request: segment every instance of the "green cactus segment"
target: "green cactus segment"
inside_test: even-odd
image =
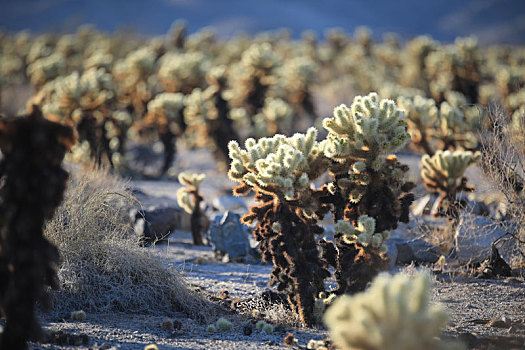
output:
[[[366,96],[357,96],[349,109],[345,104],[334,109],[334,117],[323,119],[323,127],[329,131],[327,138],[322,144],[323,152],[327,157],[342,163],[350,159],[361,159],[369,165],[380,156],[389,154],[399,149],[410,139],[405,118],[405,111],[397,108],[394,102],[390,100],[380,100],[376,93],[371,93]]]
[[[309,128],[306,134],[296,134],[291,137],[286,137],[282,135],[276,135],[271,138],[262,138],[257,141],[251,138],[245,141],[245,149],[241,149],[237,141],[231,141],[228,146],[229,150],[229,155],[232,161],[229,173],[230,179],[239,182],[243,182],[253,188],[259,189],[266,193],[290,200],[296,197],[300,192],[308,187],[312,179],[313,164],[320,154],[319,145],[316,140],[317,132],[316,128]]]
[[[447,216],[453,219],[457,219],[461,204],[457,202],[457,194],[461,192],[471,192],[475,188],[467,185],[467,178],[463,176],[466,169],[469,165],[476,163],[480,160],[481,156],[480,152],[475,152],[458,150],[453,152],[448,151],[438,151],[434,156],[424,155],[422,158],[422,166],[421,175],[423,179],[425,188],[432,193],[440,193],[440,197],[437,209],[433,214],[434,216],[443,215]]]
[[[183,109],[184,105],[184,95],[180,93],[161,93],[148,103],[147,108],[149,112],[155,113],[158,115],[162,115],[166,116],[168,120],[172,120],[178,118],[179,112]]]
[[[366,215],[361,215],[358,220],[356,228],[350,222],[342,220],[338,220],[334,226],[334,232],[342,234],[342,239],[348,244],[357,242],[358,243],[365,247],[371,247],[385,253],[387,248],[385,242],[389,235],[388,231],[377,233],[375,231],[376,226],[375,219]]]
[[[479,152],[474,153],[470,151],[466,151],[458,150],[453,152],[446,150],[448,151],[438,151],[434,156],[424,155],[422,158],[422,168],[421,175],[427,186],[437,190],[446,190],[451,187],[457,186],[459,181],[463,176],[466,169],[469,165],[476,163],[480,160],[481,156]]]
[[[462,349],[461,344],[440,341],[438,337],[448,321],[446,312],[441,305],[430,305],[431,289],[431,282],[429,276],[423,272],[412,278],[401,273],[395,276],[383,275],[376,277],[369,290],[352,296],[344,295],[337,298],[325,314],[324,320],[329,329],[331,337],[340,349],[347,350],[365,349],[370,350],[393,350],[397,349],[414,350]]]
[[[186,172],[184,172],[179,174],[178,178],[179,182],[188,187],[186,188],[183,187],[177,190],[177,199],[178,203],[188,214],[192,214],[195,209],[195,201],[191,192],[194,191],[198,192],[200,185],[205,178],[205,174],[197,174]]]
[[[203,199],[199,191],[200,186],[205,177],[205,174],[197,174],[186,172],[179,173],[178,179],[181,184],[186,186],[179,189],[176,194],[178,203],[190,216],[190,227],[192,234],[194,245],[204,245],[202,236],[203,226],[201,222],[202,220],[202,213],[200,208],[200,204]]]

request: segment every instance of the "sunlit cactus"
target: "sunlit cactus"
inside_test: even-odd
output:
[[[146,106],[152,96],[151,77],[156,68],[157,53],[151,48],[146,46],[129,53],[125,58],[117,61],[113,66],[112,73],[119,86],[118,93],[118,98],[120,102],[124,104],[139,117],[144,113]]]
[[[318,256],[314,235],[322,232],[321,228],[317,226],[315,213],[318,209],[313,189],[309,186],[311,182],[324,172],[328,164],[323,158],[316,140],[317,130],[311,127],[306,134],[296,134],[291,137],[276,134],[273,138],[248,139],[243,150],[236,141],[231,141],[229,145],[231,162],[229,177],[240,184],[234,188],[234,195],[245,195],[251,190],[255,190],[257,205],[250,208],[250,212],[242,218],[243,222],[250,224],[257,220],[257,224],[253,232],[263,255],[263,260],[273,262],[274,267],[271,274],[270,285],[278,284],[278,290],[287,293],[289,306],[299,315],[303,324],[308,325],[315,323],[314,310],[314,301],[318,293],[324,290],[324,279],[330,274],[322,266]]]
[[[188,95],[194,88],[203,88],[204,86],[206,72],[209,68],[209,62],[204,54],[197,52],[189,53],[166,53],[160,60],[157,75],[165,92],[181,92]]]
[[[230,102],[234,108],[244,107],[250,115],[255,115],[261,110],[270,87],[276,83],[275,71],[277,67],[281,65],[281,58],[277,56],[269,42],[261,44],[253,44],[245,51],[242,54],[240,62],[232,66],[229,82],[230,89],[225,96]]]
[[[405,120],[405,111],[397,108],[393,100],[380,100],[376,93],[372,93],[367,96],[357,96],[349,109],[345,104],[334,109],[334,117],[323,119],[323,125],[329,132],[327,138],[323,145],[325,155],[330,158],[342,163],[350,159],[357,160],[361,159],[369,166],[379,169],[384,161],[381,157],[396,151],[411,139],[407,129],[407,124]]]
[[[425,188],[431,192],[440,194],[439,202],[437,207],[437,211],[432,214],[437,215],[445,215],[457,220],[458,213],[461,208],[461,204],[457,202],[457,194],[461,192],[469,192],[475,189],[471,186],[467,186],[467,178],[463,176],[466,169],[469,165],[477,163],[482,155],[478,152],[474,153],[470,151],[455,150],[454,152],[448,151],[437,151],[432,157],[428,155],[424,155],[422,159],[422,166],[421,175],[423,179]]]
[[[148,134],[156,132],[164,148],[164,160],[157,176],[163,176],[170,168],[176,152],[176,138],[182,136],[186,128],[183,116],[184,102],[184,95],[181,93],[161,93],[148,103],[147,108],[147,113],[143,120],[134,123],[134,129],[141,135]]]
[[[448,100],[441,103],[439,110],[439,116],[436,137],[439,143],[437,147],[442,150],[468,149],[472,150],[476,149],[478,142],[476,134],[476,120],[469,120],[462,107],[450,104]],[[473,112],[476,113],[477,109]]]
[[[408,128],[411,135],[412,144],[416,150],[423,151],[428,154],[433,154],[432,140],[438,120],[438,110],[435,104],[435,101],[418,95],[413,98],[400,97],[396,100],[399,107],[405,110],[407,114],[407,118]]]
[[[202,212],[200,208],[200,204],[203,198],[199,192],[200,186],[205,177],[205,174],[196,174],[187,172],[179,173],[178,179],[181,184],[187,187],[180,188],[177,192],[177,199],[178,203],[187,213],[191,215],[191,222],[190,222],[193,241],[194,245],[203,245],[202,230],[203,230],[202,223]]]
[[[56,78],[65,73],[66,64],[64,57],[56,53],[49,56],[41,58],[37,60],[30,64],[27,68],[27,75],[29,76],[30,80],[38,89],[42,87],[45,83],[50,81]]]
[[[376,249],[382,252],[386,252],[387,246],[386,248],[385,242],[389,235],[388,231],[377,233],[375,231],[375,219],[362,214],[358,219],[356,228],[348,221],[338,220],[334,226],[334,232],[342,234],[342,239],[347,243],[358,243],[366,247],[370,247],[370,249]]]
[[[257,142],[251,138],[246,141],[246,150],[241,149],[238,143],[234,141],[229,143],[230,157],[232,161],[229,175],[231,179],[245,184],[260,192],[283,199],[293,199],[309,186],[311,180],[310,176],[314,174],[314,178],[320,175],[316,163],[320,154],[319,146],[316,140],[317,130],[311,127],[306,134],[297,134],[288,138],[282,135],[276,135],[271,138],[261,138]]]
[[[405,47],[403,54],[404,56],[405,64],[402,69],[401,80],[402,85],[408,87],[414,87],[426,90],[427,88],[427,77],[425,71],[425,61],[427,56],[436,49],[437,44],[434,40],[427,36],[419,36],[409,41]]]
[[[102,69],[91,69],[81,74],[76,72],[52,82],[49,86],[44,87],[40,94],[43,94],[42,109],[47,118],[66,123],[75,127],[79,135],[79,140],[89,142],[91,156],[101,163],[104,153],[109,161],[112,165],[112,151],[110,145],[110,139],[106,131],[109,127],[108,123],[115,125],[120,125],[117,120],[112,120],[112,105],[115,99],[114,84],[111,75]]]
[[[296,113],[308,115],[311,119],[315,114],[315,109],[313,103],[313,98],[311,90],[311,86],[315,81],[318,69],[315,63],[310,59],[302,57],[297,57],[284,62],[282,66],[278,71],[280,79],[288,97],[288,101],[294,106]]]
[[[277,133],[290,133],[292,125],[294,112],[291,106],[286,102],[278,98],[267,98],[261,112],[254,116],[253,119],[254,126],[253,127],[252,135],[258,137],[273,135]]]
[[[381,246],[377,249],[365,249],[369,242],[362,244],[357,240],[348,240],[348,234],[359,228],[365,217],[368,222],[374,221],[374,233],[364,234],[363,238],[377,239],[383,236],[383,232],[396,228],[399,221],[409,222],[409,206],[415,197],[409,192],[415,185],[402,179],[409,168],[399,163],[393,152],[401,147],[410,139],[405,118],[405,111],[398,108],[392,100],[379,100],[378,94],[372,93],[365,97],[357,96],[350,108],[342,105],[334,109],[334,117],[323,119],[323,125],[328,131],[327,138],[320,143],[325,156],[334,161],[329,169],[335,180],[322,188],[326,191],[321,200],[326,203],[331,203],[334,219],[340,228],[345,228],[345,232],[335,232],[336,244],[322,240],[323,259],[336,270],[336,277],[338,284],[337,294],[362,290],[374,275],[386,266],[385,258],[381,253]],[[341,223],[344,219],[348,224]]]
[[[439,337],[447,323],[448,318],[444,308],[440,304],[430,305],[431,291],[431,281],[429,276],[422,272],[413,277],[401,274],[395,276],[383,275],[376,277],[369,290],[352,296],[344,295],[337,298],[326,312],[324,319],[329,330],[330,336],[338,348],[345,350],[418,350],[424,349],[435,350],[449,350],[464,349],[461,343],[441,341]]]

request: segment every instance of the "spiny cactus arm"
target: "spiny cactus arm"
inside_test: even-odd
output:
[[[375,224],[375,219],[366,215],[362,215],[358,218],[357,227],[353,226],[350,222],[343,220],[338,220],[334,226],[334,232],[342,234],[342,239],[348,244],[354,243],[356,242],[360,244],[364,247],[368,247],[376,249],[382,252],[386,251],[386,247],[385,242],[389,235],[387,231],[379,233],[375,232],[376,225]]]
[[[352,296],[344,295],[336,299],[332,305],[325,313],[324,319],[330,331],[330,335],[337,345],[345,350],[355,349],[382,350],[402,349],[411,350],[427,349],[431,350],[452,349],[464,349],[460,343],[444,343],[437,338],[447,322],[447,316],[442,306],[429,304],[431,283],[429,277],[422,272],[413,278],[400,274],[395,276],[381,275],[374,280],[369,290]]]
[[[188,186],[194,190],[198,190],[203,180],[205,179],[206,175],[202,173],[200,173],[200,174],[187,172],[183,172],[179,174],[178,179],[181,184]]]
[[[457,186],[457,182],[463,175],[467,167],[471,164],[478,162],[481,156],[480,152],[475,152],[458,150],[453,152],[446,150],[448,151],[439,151],[431,157],[428,155],[424,155],[422,159],[422,169],[421,174],[426,186],[430,189],[445,192],[452,187]]]
[[[315,140],[317,133],[315,128],[310,128],[306,134],[297,134],[288,138],[282,135],[276,135],[271,138],[261,138],[257,142],[253,139],[248,139],[245,144],[246,149],[242,150],[236,141],[230,141],[229,146],[229,155],[232,160],[229,172],[229,176],[232,180],[243,183],[265,193],[272,193],[286,200],[291,200],[301,191],[307,188],[314,176],[318,176],[320,166],[317,160],[320,153],[318,144]]]
[[[390,100],[379,100],[377,93],[371,93],[367,96],[357,96],[350,108],[342,105],[334,109],[334,117],[325,119],[322,123],[329,133],[322,146],[325,155],[339,162],[343,162],[348,159],[362,159],[369,163],[374,162],[378,156],[391,153],[403,146],[410,139],[405,118],[405,111],[397,108],[394,102]]]

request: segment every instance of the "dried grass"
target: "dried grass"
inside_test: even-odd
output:
[[[491,127],[481,138],[482,144],[482,157],[481,166],[484,173],[494,184],[496,189],[502,193],[505,201],[505,221],[510,229],[508,234],[499,238],[497,243],[515,244],[516,248],[515,263],[525,262],[525,194],[524,190],[525,182],[525,137],[512,137],[505,131],[510,125],[510,120],[500,106],[495,105],[490,107],[489,116]],[[525,130],[518,130],[515,135],[525,135]]]
[[[54,309],[57,313],[81,309],[90,312],[102,312],[115,311],[131,313],[155,313],[170,314],[177,311],[182,311],[195,318],[206,320],[213,316],[214,311],[211,302],[191,290],[177,271],[161,254],[138,246],[127,211],[135,200],[125,182],[102,170],[90,170],[77,172],[70,179],[63,203],[57,210],[55,217],[46,225],[45,236],[58,247],[61,257],[59,269],[60,291],[54,293],[53,302]]]

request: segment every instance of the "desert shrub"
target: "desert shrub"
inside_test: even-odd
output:
[[[212,314],[209,303],[203,298],[191,292],[178,272],[166,259],[152,251],[138,246],[136,238],[133,234],[130,220],[127,213],[134,200],[126,183],[111,175],[106,170],[89,170],[74,174],[69,183],[62,205],[58,208],[54,219],[48,223],[45,231],[46,237],[58,247],[61,258],[58,275],[60,282],[61,290],[53,295],[54,309],[58,312],[66,312],[71,310],[136,312],[153,313],[171,313],[182,310],[191,316],[206,318]]]
[[[512,133],[508,133],[510,121],[503,109],[494,105],[490,110],[489,117],[493,127],[485,132],[482,138],[481,159],[481,169],[503,195],[506,209],[504,215],[505,222],[510,228],[506,235],[501,237],[496,244],[506,241],[514,241],[516,248],[516,260],[525,261],[525,156],[523,152],[525,145],[524,139]],[[520,129],[522,135],[524,130]]]

